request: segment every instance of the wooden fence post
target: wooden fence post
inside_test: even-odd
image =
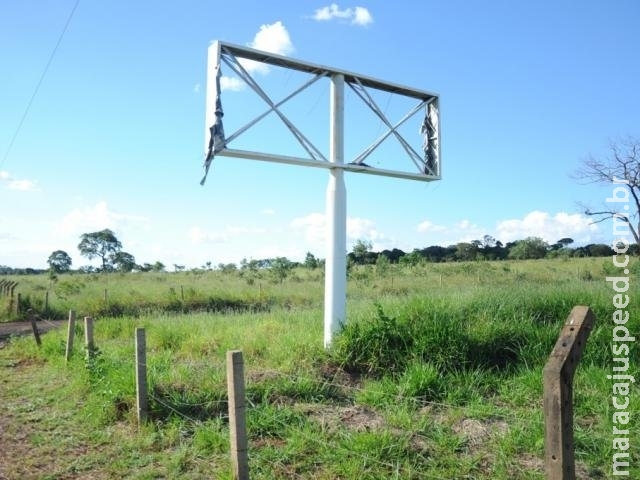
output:
[[[30,321],[35,340],[39,348],[42,344],[36,321],[35,315],[32,309],[29,309],[27,313],[28,313],[28,317]]]
[[[87,352],[87,358],[90,359],[92,358],[95,352],[94,338],[93,331],[93,317],[84,317],[85,327],[85,345]]]
[[[21,293],[17,293],[16,296],[15,311],[16,315],[19,315],[20,313],[20,308],[22,299],[21,297]],[[11,291],[11,300],[9,301],[13,301],[14,296],[13,292],[13,288]]]
[[[233,478],[237,480],[249,480],[248,451],[248,444],[246,432],[245,392],[243,359],[241,351],[227,351],[227,358],[228,409],[229,416],[231,456],[233,472]]]
[[[67,341],[65,353],[65,361],[68,362],[72,354],[73,348],[73,342],[75,334],[75,327],[76,315],[75,311],[71,310],[70,309],[68,318],[68,322]]]
[[[543,370],[545,433],[545,469],[548,480],[575,480],[575,464],[573,434],[573,377],[590,333],[595,321],[595,316],[587,306],[575,306],[568,317],[552,352]]]
[[[136,328],[135,332],[136,378],[136,400],[138,424],[141,425],[148,419],[148,402],[147,379],[146,356],[146,337],[144,328]]]

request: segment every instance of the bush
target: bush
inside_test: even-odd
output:
[[[377,376],[387,373],[395,373],[403,371],[413,346],[412,332],[409,325],[385,314],[381,306],[376,303],[376,316],[369,321],[351,322],[346,325],[336,339],[334,353],[338,361],[345,370],[352,373],[367,373]]]

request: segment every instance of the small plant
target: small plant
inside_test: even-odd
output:
[[[446,386],[443,382],[443,377],[440,371],[436,367],[429,363],[417,361],[410,364],[402,376],[398,381],[398,390],[401,395],[407,397],[420,397],[421,400],[430,401],[435,401],[440,400],[446,390]]]
[[[354,322],[346,324],[338,339],[335,354],[345,370],[356,372],[365,372],[375,375],[381,375],[385,373],[399,372],[403,370],[409,357],[413,341],[409,325],[387,315],[380,304],[376,304],[376,316],[367,322]]]

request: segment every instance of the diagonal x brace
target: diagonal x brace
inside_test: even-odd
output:
[[[422,158],[408,143],[396,129],[398,126],[394,127],[366,90],[360,81],[356,78],[354,83],[349,83],[349,85],[352,89],[363,101],[381,120],[390,130],[389,133],[394,135],[405,150],[410,159],[413,161],[418,170],[421,170]],[[418,108],[425,104],[424,100]]]
[[[292,122],[277,108],[277,106],[262,89],[235,57],[222,56],[222,60],[239,76],[270,106],[272,111],[275,112],[289,129],[304,149],[305,149],[312,159],[327,161],[323,154],[315,147],[311,141],[306,138],[298,128],[294,126]]]

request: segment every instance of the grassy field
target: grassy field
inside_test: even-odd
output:
[[[0,478],[77,479],[231,478],[224,355],[233,348],[244,351],[251,478],[368,479],[543,479],[542,368],[573,305],[589,305],[598,317],[574,381],[576,458],[579,478],[611,478],[612,428],[611,381],[605,377],[612,372],[613,287],[604,277],[620,275],[609,258],[588,259],[432,264],[410,268],[353,267],[348,284],[348,323],[328,352],[322,346],[322,272],[298,269],[281,282],[265,272],[216,272],[110,275],[61,275],[55,283],[44,277],[14,277],[28,306],[42,312],[48,290],[48,316],[64,318],[69,309],[95,317],[96,357],[87,362],[81,349],[82,326],[76,328],[78,348],[69,364],[64,363],[65,331],[47,332],[39,349],[32,338],[16,338],[0,350],[1,416]],[[135,420],[134,328],[146,327],[152,419],[139,430]],[[630,395],[632,463],[630,478],[640,478],[638,464],[639,428],[632,428],[640,412],[640,393],[635,385]],[[632,264],[628,330],[640,337],[638,263]],[[640,379],[638,343],[631,343],[629,373]]]

